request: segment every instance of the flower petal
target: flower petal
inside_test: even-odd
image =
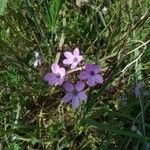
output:
[[[68,92],[73,92],[74,88],[73,84],[69,82],[66,82],[64,85],[65,90]]]
[[[75,48],[73,54],[75,57],[78,57],[80,52],[79,49],[80,48]]]
[[[40,52],[35,51],[34,54],[35,54],[35,58],[38,58],[40,56],[39,53]]]
[[[90,78],[89,77],[89,73],[85,71],[84,71],[80,73],[79,78],[82,80]]]
[[[60,80],[59,78],[56,84],[61,85],[63,84],[64,80],[64,78],[60,78]]]
[[[64,59],[63,62],[63,64],[68,65],[72,64],[73,60],[74,59]]]
[[[79,62],[73,62],[71,66],[71,69],[75,69],[77,67],[78,63]]]
[[[33,65],[35,69],[36,68],[38,67],[38,60],[35,60]]]
[[[64,52],[64,56],[69,59],[73,59],[74,57],[72,53],[67,51],[68,52]]]
[[[90,87],[95,86],[96,85],[95,80],[95,78],[93,77],[89,77],[87,83]]]
[[[83,92],[79,92],[78,95],[79,99],[83,101],[86,101],[87,99],[87,95]]]
[[[51,65],[51,68],[52,72],[57,73],[59,73],[60,69],[59,65],[55,63]]]
[[[103,83],[103,79],[102,76],[101,76],[98,74],[94,76],[96,82],[99,83]]]
[[[65,93],[67,94],[63,97],[63,101],[66,103],[67,103],[72,100],[73,96],[73,94],[71,93]]]
[[[48,85],[52,85],[56,83],[57,83],[57,79],[54,73],[46,73],[48,74],[44,75],[44,80],[45,80],[50,84]]]
[[[59,72],[62,78],[63,77],[66,75],[66,71],[65,68],[61,67],[59,71]]]
[[[89,71],[93,71],[93,64],[86,64],[85,67],[86,70]]]
[[[78,63],[80,63],[82,61],[83,57],[82,56],[78,56],[77,59],[78,59]]]
[[[75,86],[75,89],[78,91],[82,91],[84,89],[85,85],[83,82],[79,81],[78,81]]]
[[[41,59],[38,59],[38,66],[41,66],[42,62],[41,63]]]
[[[93,68],[94,73],[99,73],[100,72],[100,68],[99,65],[94,65]]]
[[[74,110],[78,108],[80,104],[79,98],[76,96],[74,96],[72,100],[72,106]]]

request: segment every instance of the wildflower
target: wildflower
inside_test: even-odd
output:
[[[105,14],[107,13],[108,9],[105,5],[102,9],[102,13]]]
[[[141,89],[142,89],[142,85],[143,84],[139,83],[138,84],[137,83],[134,91],[136,98],[140,97]]]
[[[38,68],[36,67],[41,66],[41,59],[39,53],[35,51],[34,53],[35,57],[34,65],[33,63],[34,68]]]
[[[44,80],[46,80],[49,84],[50,85],[60,85],[64,82],[64,78],[66,74],[66,72],[65,68],[61,67],[57,64],[54,63],[54,65],[53,63],[51,67],[52,73],[48,73],[44,76]]]
[[[84,92],[83,90],[85,85],[83,82],[79,81],[76,83],[76,85],[71,84],[73,83],[67,82],[64,84],[64,87],[67,92],[65,96],[64,95],[63,99],[65,103],[71,102],[73,109],[77,109],[79,106],[81,101],[85,101],[87,100],[87,96]]]
[[[75,48],[73,52],[74,53],[68,52],[66,52],[65,51],[64,56],[67,58],[63,60],[63,64],[67,65],[71,65],[71,69],[75,69],[80,62],[81,62],[83,58],[80,54],[80,52],[78,48]]]
[[[86,64],[85,69],[85,71],[81,72],[79,76],[80,79],[83,80],[87,80],[87,84],[91,87],[96,85],[97,84],[103,83],[103,79],[101,75],[97,74],[100,72],[100,67],[98,65],[90,64]]]

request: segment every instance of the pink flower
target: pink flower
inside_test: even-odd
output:
[[[64,78],[66,74],[66,72],[65,68],[61,67],[57,64],[52,64],[51,68],[52,72],[53,73],[48,73],[44,76],[44,80],[46,80],[49,84],[50,85],[60,85],[64,82]]]
[[[81,72],[79,76],[80,79],[83,80],[87,80],[87,84],[91,87],[96,85],[97,84],[103,83],[103,79],[101,75],[97,74],[100,73],[100,67],[98,65],[90,64],[86,64],[85,69],[85,71]]]
[[[71,102],[73,109],[77,109],[79,106],[81,101],[85,101],[87,100],[87,96],[84,92],[83,90],[85,85],[83,82],[79,81],[76,83],[76,85],[71,84],[73,83],[67,82],[64,84],[64,87],[67,92],[65,96],[64,95],[63,99],[65,103]]]
[[[78,48],[75,48],[73,52],[74,53],[68,52],[64,52],[64,56],[67,58],[63,60],[63,64],[67,65],[71,65],[71,69],[75,69],[80,62],[81,62],[83,58],[80,54],[80,52]]]

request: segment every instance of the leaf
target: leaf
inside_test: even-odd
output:
[[[7,0],[0,0],[0,15],[3,15],[5,9],[7,5],[5,4],[7,4]]]
[[[49,0],[44,0],[44,4],[47,15],[48,23],[48,24],[51,29],[52,21],[50,10],[50,7],[48,1]]]
[[[85,119],[81,121],[81,123],[86,124],[89,126],[92,126],[98,129],[108,131],[112,133],[116,133],[117,134],[126,136],[139,139],[140,140],[146,140],[150,141],[150,137],[142,136],[136,134],[126,129],[121,129],[117,127],[112,125],[108,125],[103,123],[100,123],[92,119]]]
[[[56,24],[57,18],[60,10],[62,6],[63,0],[54,0],[53,3],[52,7],[51,8],[51,14],[52,24],[52,28],[54,28]]]

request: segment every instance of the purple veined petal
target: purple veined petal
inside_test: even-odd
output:
[[[73,59],[74,57],[72,53],[67,51],[68,52],[64,52],[64,56],[69,59]]]
[[[51,68],[52,72],[57,73],[59,73],[60,69],[59,65],[55,63],[51,65]]]
[[[79,91],[78,96],[81,101],[86,101],[87,100],[87,96],[84,92],[80,92]]]
[[[83,57],[82,56],[78,56],[77,59],[78,59],[78,63],[82,61]]]
[[[79,78],[82,80],[90,78],[89,77],[89,73],[86,71],[84,71],[80,73]]]
[[[95,74],[96,72],[96,74],[100,72],[100,68],[99,65],[93,65],[93,70]]]
[[[73,60],[72,58],[68,59],[70,58],[66,59],[63,60],[63,64],[68,65],[72,64]]]
[[[72,106],[74,110],[78,108],[80,104],[79,98],[76,96],[74,96],[72,100]]]
[[[57,83],[57,79],[54,73],[46,73],[48,74],[44,75],[44,80],[46,80],[49,84],[50,85],[56,84]]]
[[[103,79],[101,75],[98,74],[94,76],[96,82],[99,83],[103,83]]]
[[[79,62],[74,62],[72,63],[70,68],[73,69],[75,69],[77,67],[78,63]]]
[[[85,85],[83,82],[79,81],[78,81],[75,86],[75,89],[78,91],[82,91],[84,89]]]
[[[89,71],[93,71],[93,64],[86,64],[85,67],[86,70]]]
[[[95,80],[95,78],[93,77],[89,77],[87,83],[90,87],[92,87],[96,85]]]
[[[68,92],[73,92],[74,91],[74,87],[72,83],[68,82],[67,81],[64,85],[65,90]]]
[[[52,73],[46,73],[44,76],[44,80],[48,81],[51,77]]]
[[[70,102],[72,100],[73,96],[73,94],[71,93],[65,93],[67,94],[63,97],[63,101],[66,103]]]
[[[75,48],[73,52],[73,55],[76,57],[78,57],[80,53],[79,48]]]
[[[62,78],[63,77],[66,75],[66,71],[65,68],[61,67],[59,72]]]

